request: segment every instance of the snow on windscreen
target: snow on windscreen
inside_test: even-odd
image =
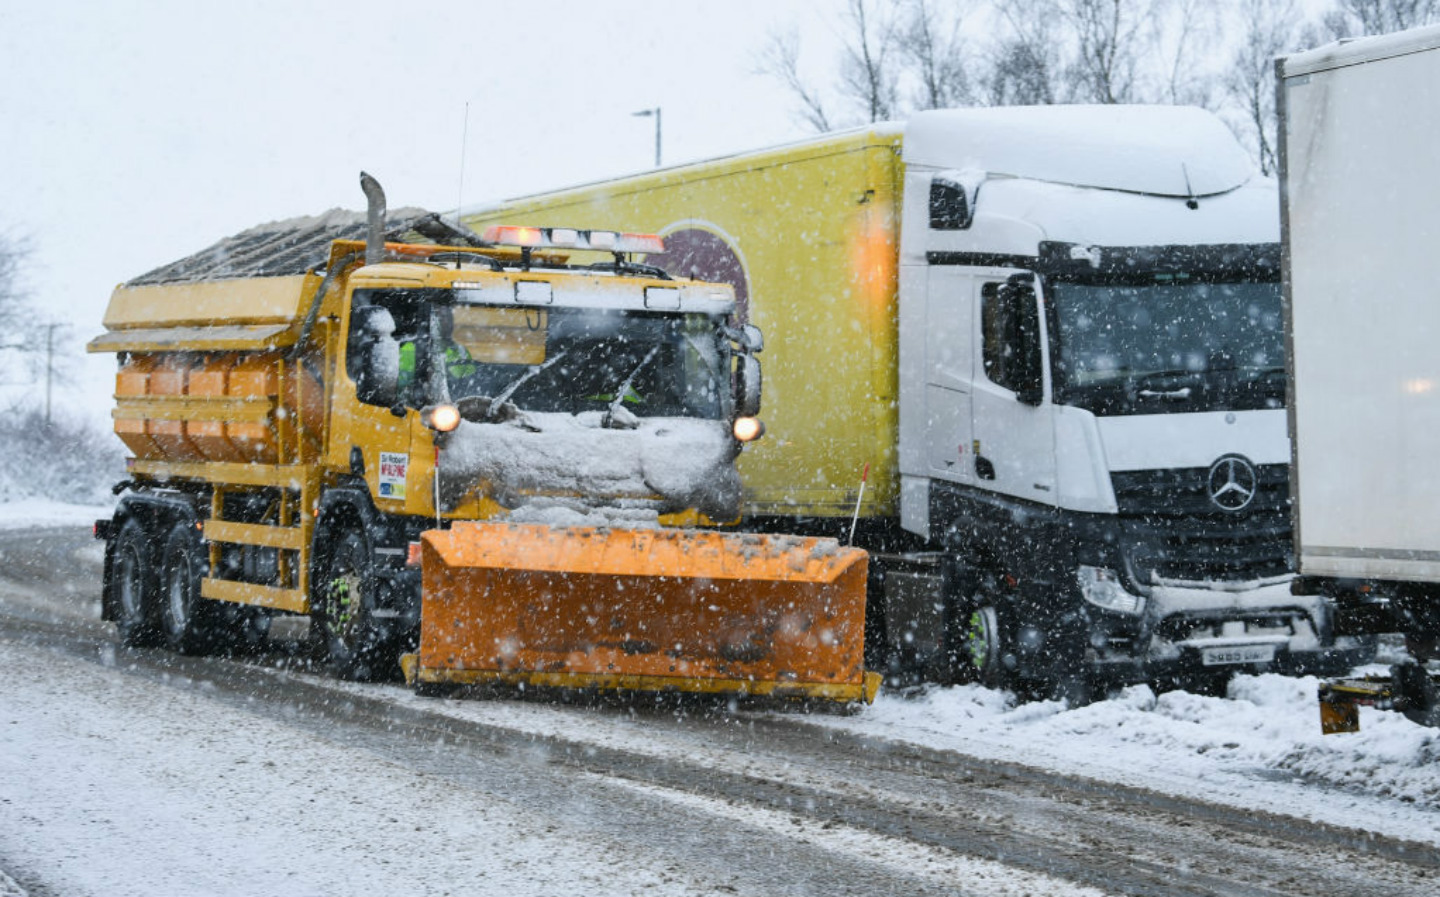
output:
[[[564,519],[563,525],[595,524],[585,511],[609,507],[672,513],[694,508],[715,520],[729,520],[738,514],[741,488],[734,462],[735,448],[723,421],[681,418],[648,418],[630,421],[626,429],[602,427],[604,412],[564,413],[523,412],[512,419],[493,423],[465,421],[451,434],[440,456],[442,500],[453,504],[477,487],[507,508],[526,506],[525,514],[536,514],[534,500],[554,497],[585,506],[578,519]],[[534,522],[555,522],[552,511]],[[625,526],[631,523],[607,518],[606,522]]]
[[[906,163],[949,169],[979,168],[991,174],[1149,194],[1177,196],[1202,196],[1231,191],[1257,176],[1253,164],[1223,122],[1205,110],[1190,107],[1162,106],[1095,105],[1085,106],[1005,107],[930,111],[917,114],[906,128],[904,154]]]

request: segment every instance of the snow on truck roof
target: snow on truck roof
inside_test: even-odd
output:
[[[148,272],[128,282],[126,286],[136,286],[246,278],[300,275],[326,263],[332,241],[339,239],[365,241],[367,233],[367,214],[336,208],[317,216],[305,216],[261,224],[224,239],[196,253]],[[387,221],[387,236],[393,238],[428,226],[439,217],[420,208],[405,208],[390,212]]]
[[[977,169],[989,173],[1064,184],[1177,197],[1214,195],[1235,189],[1258,176],[1253,164],[1226,125],[1210,112],[1194,107],[1142,105],[1057,105],[936,110],[916,114],[906,125],[903,151],[905,163],[947,169]]]
[[[1440,48],[1440,25],[1431,25],[1393,33],[1338,41],[1315,49],[1288,55],[1283,60],[1283,76],[1289,78],[1375,60]]]

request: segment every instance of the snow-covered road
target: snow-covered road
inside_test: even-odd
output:
[[[0,681],[0,866],[32,893],[637,893],[1080,893],[1076,880],[1100,892],[1130,893],[1171,846],[1176,814],[1194,813],[1194,851],[1176,858],[1179,894],[1188,875],[1213,872],[1217,837],[1238,865],[1223,882],[1253,880],[1257,893],[1440,894],[1440,734],[1393,715],[1365,711],[1358,735],[1319,736],[1313,680],[1241,676],[1227,700],[1133,688],[1118,699],[1073,710],[1050,702],[1014,707],[1004,694],[972,686],[883,695],[875,705],[851,716],[743,711],[700,722],[665,714],[509,700],[432,701],[391,686],[345,685],[290,671],[247,669],[318,693],[505,733],[510,747],[477,753],[435,740],[396,741],[380,729],[357,737],[285,700],[242,698],[202,676],[136,671],[159,661],[106,650],[102,634],[94,657],[79,657],[12,634],[0,640],[0,662],[30,674]],[[1056,844],[1078,821],[1093,820],[1096,875],[1073,875],[1085,857],[1025,865],[1025,838]],[[1416,865],[1357,854],[1347,844],[1367,835],[1413,843]],[[626,757],[624,770],[556,765],[558,743]],[[32,619],[45,597],[5,582],[0,603]],[[913,839],[882,832],[892,810],[940,833]],[[74,620],[95,632],[93,600],[58,590]],[[1005,763],[1036,769],[1034,785],[1008,791]],[[1295,865],[1308,876],[1286,886],[1286,826],[1295,828]],[[1128,854],[1142,878],[1116,878],[1104,869]],[[97,562],[94,543],[74,548],[77,576]],[[870,760],[887,754],[897,767],[931,770],[912,781]],[[666,775],[715,778],[695,786],[644,771],[648,765],[679,770]],[[807,741],[849,760],[804,762]],[[1016,852],[1009,862],[997,862],[978,832]],[[774,782],[789,788],[797,807],[760,793]],[[1274,831],[1236,827],[1248,811]],[[0,548],[10,556],[25,539],[11,535]]]

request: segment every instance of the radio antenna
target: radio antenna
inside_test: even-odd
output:
[[[464,107],[464,120],[462,126],[462,137],[457,194],[457,205],[455,217],[458,223],[460,217],[460,212],[463,205],[463,195],[464,175],[468,135],[469,101],[467,100]]]

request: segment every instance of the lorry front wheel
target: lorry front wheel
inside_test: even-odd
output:
[[[124,524],[116,538],[112,564],[113,609],[121,644],[132,647],[144,647],[156,645],[160,640],[160,633],[154,623],[155,605],[157,594],[154,572],[149,557],[147,539],[143,527],[133,518]]]
[[[990,688],[1004,688],[1013,684],[1015,678],[1007,661],[1014,662],[1014,650],[1006,624],[1005,610],[983,592],[975,595],[960,615],[959,623],[962,629],[960,651],[961,663],[975,681]]]
[[[187,521],[175,525],[168,536],[163,554],[161,594],[159,604],[159,616],[162,632],[168,647],[181,654],[203,654],[219,649],[224,638],[219,626],[220,606],[200,595],[200,583],[207,566],[204,556],[205,549],[195,524]]]
[[[390,677],[396,660],[389,620],[377,615],[377,586],[373,561],[367,538],[354,526],[342,529],[322,552],[314,583],[315,599],[312,609],[312,629],[332,673],[340,678],[356,681],[367,681]]]

